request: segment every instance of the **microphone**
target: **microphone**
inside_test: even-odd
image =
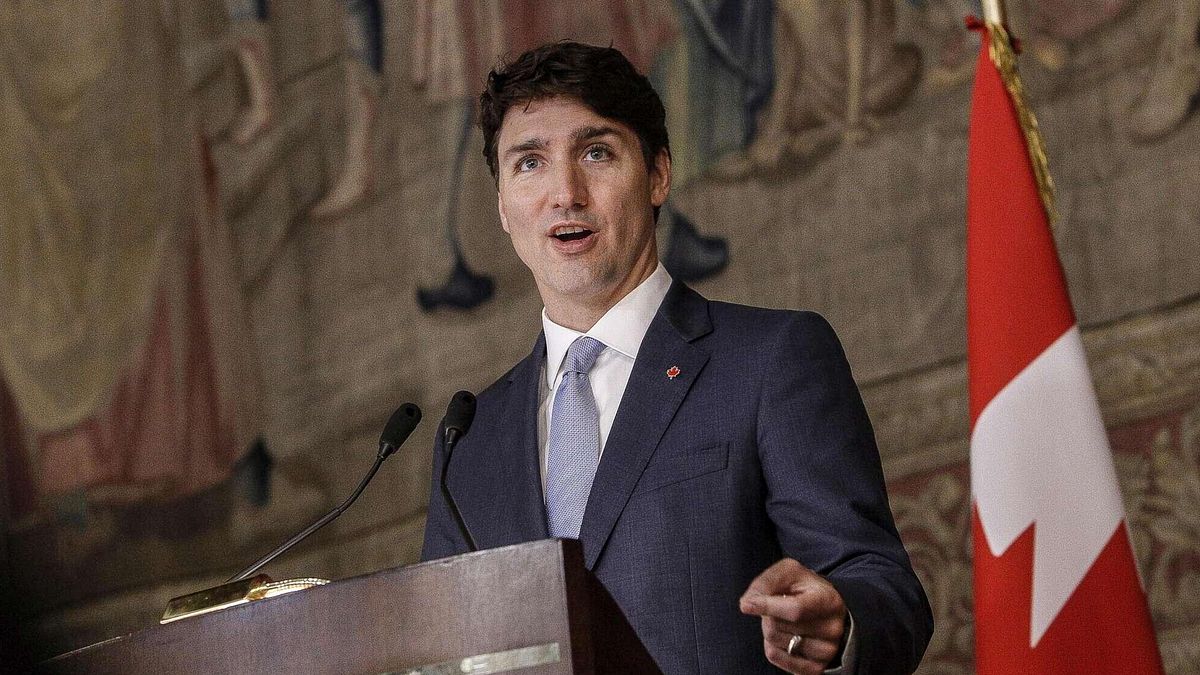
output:
[[[419,407],[411,403],[405,403],[393,412],[380,436],[378,458],[385,459],[399,449],[421,420],[422,413]]]
[[[456,393],[452,398],[444,418],[445,440],[448,445],[453,446],[461,437],[465,436],[471,425],[476,411],[476,400],[473,394],[464,390]]]
[[[440,485],[441,491],[460,532],[467,543],[470,551],[477,551],[478,547],[467,528],[459,510],[448,488],[447,474],[452,452],[458,441],[468,433],[476,411],[476,400],[474,395],[465,390],[458,392],[452,397],[443,420],[444,434],[444,454],[440,477]]]
[[[379,469],[384,460],[395,452],[411,434],[418,424],[422,415],[420,408],[413,403],[405,403],[392,413],[381,435],[377,455],[373,465],[350,496],[338,506],[302,531],[251,565],[229,579],[226,583],[236,582],[248,578],[264,566],[309,536],[341,515],[360,495]]]

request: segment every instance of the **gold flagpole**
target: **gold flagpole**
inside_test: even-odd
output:
[[[1004,0],[982,0],[982,8],[985,22],[989,24],[1002,25],[1006,22],[1006,14],[1004,6]]]
[[[1051,177],[1044,143],[1034,114],[1028,105],[1024,89],[1017,71],[1016,57],[1011,39],[1007,31],[1004,0],[981,0],[988,35],[990,55],[1012,99],[1027,146],[1039,192],[1049,223],[1053,228],[1058,218],[1055,202],[1055,187]]]

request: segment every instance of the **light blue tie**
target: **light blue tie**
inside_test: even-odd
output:
[[[588,373],[606,346],[592,337],[582,336],[571,344],[564,359],[562,380],[555,394],[549,435],[546,492],[550,536],[558,538],[578,538],[585,509],[598,464],[600,445],[598,409],[591,389]]]

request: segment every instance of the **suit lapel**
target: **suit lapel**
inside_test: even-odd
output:
[[[674,282],[644,338],[602,455],[581,526],[581,537],[586,567],[593,568],[637,482],[666,429],[709,357],[707,351],[691,342],[711,331],[706,300],[682,284]]]
[[[545,337],[540,334],[532,353],[511,371],[508,378],[509,391],[493,437],[468,438],[473,441],[469,453],[454,452],[449,473],[450,487],[465,522],[480,549],[548,538],[546,513],[542,493],[537,436],[539,380],[545,356]]]

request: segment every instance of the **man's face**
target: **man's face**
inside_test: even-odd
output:
[[[648,170],[635,132],[625,124],[600,116],[574,97],[557,96],[510,107],[498,134],[498,208],[504,230],[510,235],[517,254],[531,271],[552,319],[557,308],[608,308],[653,272],[657,262],[653,208],[664,204],[669,190],[670,164],[666,151],[661,152],[653,170]]]

